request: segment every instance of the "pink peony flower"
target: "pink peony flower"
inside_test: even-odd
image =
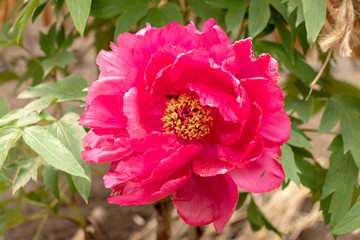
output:
[[[111,162],[110,170],[104,177],[105,186],[112,189],[115,196],[109,198],[108,202],[122,205],[132,205],[147,204],[171,196],[178,213],[185,222],[192,225],[204,225],[212,222],[219,233],[228,222],[235,208],[238,198],[238,188],[257,193],[267,192],[279,187],[285,177],[281,164],[276,158],[280,155],[280,146],[289,139],[290,121],[283,108],[284,104],[282,91],[276,84],[278,77],[276,61],[267,54],[262,54],[257,60],[252,53],[251,39],[241,40],[232,45],[223,30],[211,19],[204,24],[202,33],[192,23],[186,26],[176,23],[171,23],[165,28],[151,28],[149,24],[136,34],[124,33],[117,38],[117,45],[110,43],[111,51],[101,51],[96,59],[100,69],[99,80],[94,82],[88,92],[86,113],[81,116],[81,124],[86,125],[91,129],[84,139],[85,149],[82,154],[84,160],[94,163]]]

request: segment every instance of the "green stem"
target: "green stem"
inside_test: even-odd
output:
[[[34,237],[33,236],[33,240],[38,240],[43,229],[45,225],[48,218],[48,215],[44,215],[38,228]]]
[[[159,201],[154,204],[154,206],[158,214],[157,240],[166,240],[170,239],[171,231],[170,224],[171,226],[171,212],[173,208],[173,204],[169,198],[166,198],[166,199]]]

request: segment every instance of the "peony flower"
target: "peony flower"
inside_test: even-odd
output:
[[[82,154],[84,160],[94,163],[112,162],[109,171],[104,177],[105,188],[112,188],[112,196],[107,200],[111,203],[122,205],[132,205],[147,204],[171,196],[178,213],[187,224],[196,225],[205,225],[213,222],[218,233],[224,228],[232,215],[238,199],[238,188],[257,193],[267,192],[279,187],[285,177],[281,164],[277,159],[281,153],[280,146],[289,139],[290,121],[283,108],[284,104],[282,91],[276,84],[278,79],[277,62],[267,54],[263,54],[257,59],[253,56],[251,39],[241,40],[232,45],[224,31],[211,19],[204,24],[202,33],[192,23],[186,26],[176,23],[170,23],[166,28],[152,28],[149,24],[136,34],[124,33],[117,38],[117,45],[110,43],[111,51],[101,51],[96,59],[100,69],[100,76],[89,89],[86,112],[81,116],[81,124],[89,126],[90,130],[84,139],[85,149]]]

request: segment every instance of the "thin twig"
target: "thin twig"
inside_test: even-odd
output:
[[[312,82],[310,86],[310,90],[308,95],[305,100],[306,101],[308,100],[314,88],[314,87],[320,78],[328,63],[330,59],[330,57],[332,54],[332,50],[330,49],[327,56],[325,61],[322,67],[319,72],[315,78]]]

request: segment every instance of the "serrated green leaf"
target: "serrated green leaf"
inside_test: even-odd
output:
[[[49,58],[45,58],[42,62],[43,72],[44,70],[44,76],[47,76],[49,73],[53,68],[53,67],[57,66],[61,68],[65,68],[68,64],[76,60],[73,55],[73,54],[65,50],[62,50],[53,56]]]
[[[320,134],[327,132],[333,129],[336,124],[340,119],[340,116],[339,111],[337,108],[337,106],[333,99],[329,98],[327,101],[326,107],[321,119],[318,132]]]
[[[274,227],[271,223],[266,217],[256,204],[252,198],[251,197],[251,201],[249,205],[248,206],[247,213],[248,219],[251,225],[251,227],[253,231],[257,231],[260,230],[263,225],[269,230],[271,230],[281,237],[283,235],[282,234],[278,229]]]
[[[326,0],[315,0],[317,1],[309,0],[302,0],[303,11],[307,33],[307,39],[309,44],[311,45],[314,43],[324,24],[326,16]]]
[[[176,4],[172,3],[168,3],[158,8],[157,7],[151,8],[149,9],[144,17],[141,22],[141,27],[145,27],[145,25],[148,21],[150,23],[152,27],[164,27],[170,23],[171,22],[177,22],[183,24],[184,24],[184,22],[183,17],[181,13],[181,9]]]
[[[47,130],[64,144],[66,148],[70,150],[84,170],[88,178],[91,179],[91,172],[90,168],[86,162],[82,160],[81,153],[84,148],[83,139],[86,134],[84,128],[79,125],[79,115],[72,113],[68,113],[62,118],[58,121],[48,126]],[[91,187],[91,182],[79,177],[72,176],[73,181],[76,188],[79,193],[86,202],[90,193]]]
[[[311,96],[308,100],[308,101],[297,99],[299,98],[292,98],[286,99],[286,103],[285,107],[286,111],[290,109],[295,109],[299,116],[301,120],[305,123],[307,123],[312,115],[314,106],[314,98],[312,97]]]
[[[0,97],[0,118],[7,114],[8,112],[8,105],[5,98],[4,97]]]
[[[249,34],[250,37],[255,37],[265,29],[270,18],[270,12],[269,1],[265,0],[251,0],[249,6],[249,22],[248,26]]]
[[[312,147],[308,140],[304,135],[297,131],[293,129],[291,129],[290,134],[290,138],[287,142],[287,144],[297,147],[302,148],[310,148]]]
[[[53,24],[51,28],[49,30],[47,34],[40,32],[40,41],[39,43],[42,50],[46,55],[46,56],[50,56],[54,53],[55,49],[56,35],[56,24]]]
[[[83,168],[78,162],[73,154],[64,146],[60,140],[56,138],[43,128],[39,126],[32,126],[25,129],[24,132],[23,138],[26,144],[30,147],[44,159],[47,163],[56,168],[72,175],[82,177],[90,181]]]
[[[135,5],[123,12],[119,17],[116,22],[115,27],[114,38],[114,42],[116,42],[117,37],[122,33],[129,31],[131,27],[135,24],[145,15],[148,10],[148,6],[147,4],[145,5]]]
[[[59,173],[57,170],[50,166],[44,165],[43,167],[42,176],[43,174],[43,179],[46,189],[50,190],[58,200],[60,200],[60,196],[58,184],[58,179]]]
[[[293,151],[289,145],[288,144],[284,144],[281,148],[282,154],[282,161],[281,161],[283,169],[285,173],[285,181],[291,180],[295,182],[299,187],[300,185],[300,180],[299,176],[301,173],[300,169],[296,165]]]
[[[8,154],[10,148],[11,148],[15,145],[16,141],[20,138],[22,134],[22,130],[18,128],[12,127],[3,127],[5,128],[0,128],[0,170]]]
[[[20,159],[16,162],[18,166],[14,180],[12,190],[12,194],[14,195],[16,191],[23,187],[32,179],[36,182],[37,180],[37,172],[39,165],[40,167],[40,163],[39,159],[35,158],[23,158],[25,159]]]
[[[358,170],[352,157],[350,153],[344,154],[344,149],[343,142],[339,134],[333,141],[329,148],[329,150],[333,152],[330,158],[330,164],[321,196],[321,199],[325,199],[327,197],[332,194],[331,200],[329,208],[329,213],[331,214],[330,223],[332,227],[336,225],[340,220],[341,218],[345,216],[349,209],[352,201],[353,190],[357,183],[358,174]]]
[[[88,94],[82,90],[88,87],[86,80],[76,75],[73,75],[62,79],[55,83],[53,82],[49,82],[38,85],[34,87],[31,87],[21,93],[17,98],[25,98],[44,97],[46,96],[56,98],[58,102],[70,101],[74,101],[79,100],[83,101]]]
[[[81,36],[83,36],[86,24],[87,19],[90,13],[91,4],[91,0],[65,0],[67,5],[68,5],[69,11],[72,18],[75,26]]]

